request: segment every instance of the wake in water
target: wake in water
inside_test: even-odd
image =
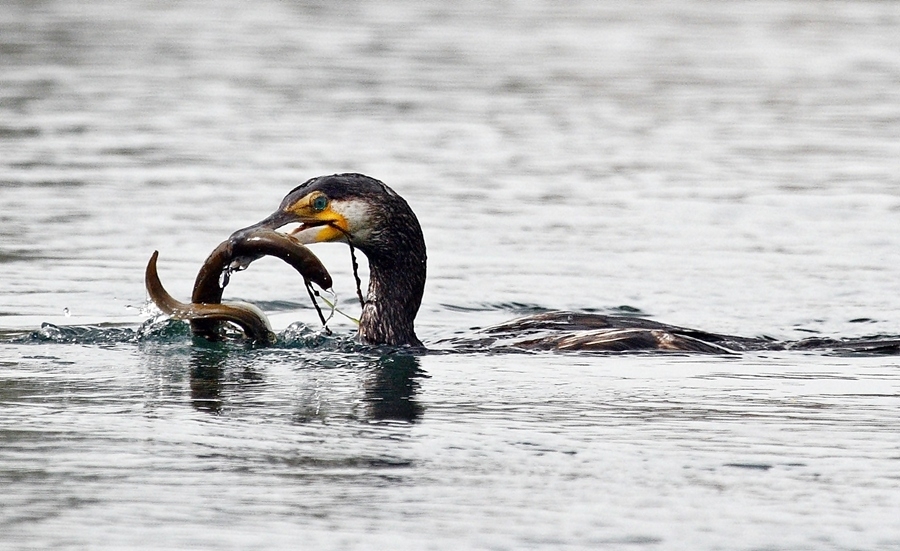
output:
[[[147,342],[166,343],[180,343],[189,342],[194,338],[190,325],[184,321],[173,319],[164,314],[158,314],[136,327],[113,325],[58,325],[44,322],[37,330],[12,330],[0,331],[0,342],[19,344],[41,344],[46,343],[92,345],[134,344]],[[295,322],[276,334],[276,340],[270,345],[279,348],[320,348],[336,350],[356,345],[351,335],[333,335],[322,329],[316,329],[300,322]],[[251,347],[258,347],[257,343],[246,338],[238,328],[227,329],[224,335],[229,343],[238,343]]]
[[[764,337],[746,338],[685,329],[631,316],[607,315],[597,313],[553,312],[536,305],[526,305],[529,312],[541,311],[508,323],[482,329],[473,329],[464,335],[438,340],[431,349],[419,350],[416,354],[493,353],[539,353],[549,349],[561,352],[568,352],[559,342],[561,333],[566,338],[588,340],[612,318],[618,326],[630,324],[638,331],[630,334],[627,329],[617,329],[623,342],[620,349],[615,349],[607,337],[602,353],[611,354],[634,353],[684,353],[639,347],[643,332],[658,330],[697,340],[704,349],[691,352],[725,355],[771,351],[792,351],[854,356],[887,355],[900,355],[900,337],[893,335],[875,335],[853,338],[812,337],[796,341],[780,341]],[[142,343],[185,344],[200,342],[205,346],[232,346],[236,344],[248,348],[272,347],[276,349],[313,349],[354,353],[389,353],[408,350],[404,348],[376,346],[359,343],[354,333],[333,333],[325,328],[296,322],[277,332],[271,342],[261,343],[248,338],[239,327],[225,324],[220,344],[195,336],[188,321],[173,319],[159,311],[137,327],[114,324],[88,325],[59,325],[45,323],[37,330],[0,330],[0,342],[19,344],[41,344],[45,343],[91,345],[138,344]],[[469,308],[447,305],[449,309],[522,311],[523,305],[504,305]],[[555,338],[555,346],[546,349],[542,343]],[[584,352],[576,348],[568,353]]]

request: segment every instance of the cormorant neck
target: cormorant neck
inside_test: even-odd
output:
[[[368,293],[360,319],[359,336],[364,343],[373,344],[423,346],[414,331],[414,321],[422,300],[426,277],[426,256],[425,243],[418,221],[410,210],[407,215],[391,221],[374,244],[362,244],[358,247],[368,258],[370,271]]]

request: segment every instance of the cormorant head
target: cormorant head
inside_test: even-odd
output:
[[[360,174],[337,174],[310,179],[287,194],[276,211],[260,222],[235,234],[257,228],[280,229],[290,225],[297,225],[287,232],[304,244],[338,241],[349,242],[365,252],[377,249],[380,242],[379,238],[395,221],[389,219],[396,214],[402,216],[411,211],[403,199],[382,182]]]
[[[233,238],[260,228],[286,231],[304,244],[334,241],[346,242],[363,252],[369,260],[369,290],[360,319],[359,335],[363,341],[371,344],[422,345],[414,333],[414,320],[422,300],[426,276],[426,250],[421,228],[417,218],[404,199],[380,181],[360,174],[338,174],[313,178],[289,192],[275,212],[257,224],[233,234]]]

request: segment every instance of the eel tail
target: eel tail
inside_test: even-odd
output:
[[[158,251],[154,251],[148,263],[145,273],[145,285],[151,299],[161,311],[175,319],[191,321],[196,320],[203,320],[231,322],[239,326],[251,341],[270,344],[275,343],[276,337],[266,316],[260,309],[251,304],[245,303],[184,303],[177,300],[166,291],[159,278],[157,268]]]

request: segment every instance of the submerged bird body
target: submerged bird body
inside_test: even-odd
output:
[[[548,312],[525,317],[485,329],[484,333],[517,348],[536,350],[608,351],[613,352],[646,350],[703,352],[708,353],[726,353],[763,348],[771,342],[766,339],[738,337],[679,327],[637,317],[568,312]]]

